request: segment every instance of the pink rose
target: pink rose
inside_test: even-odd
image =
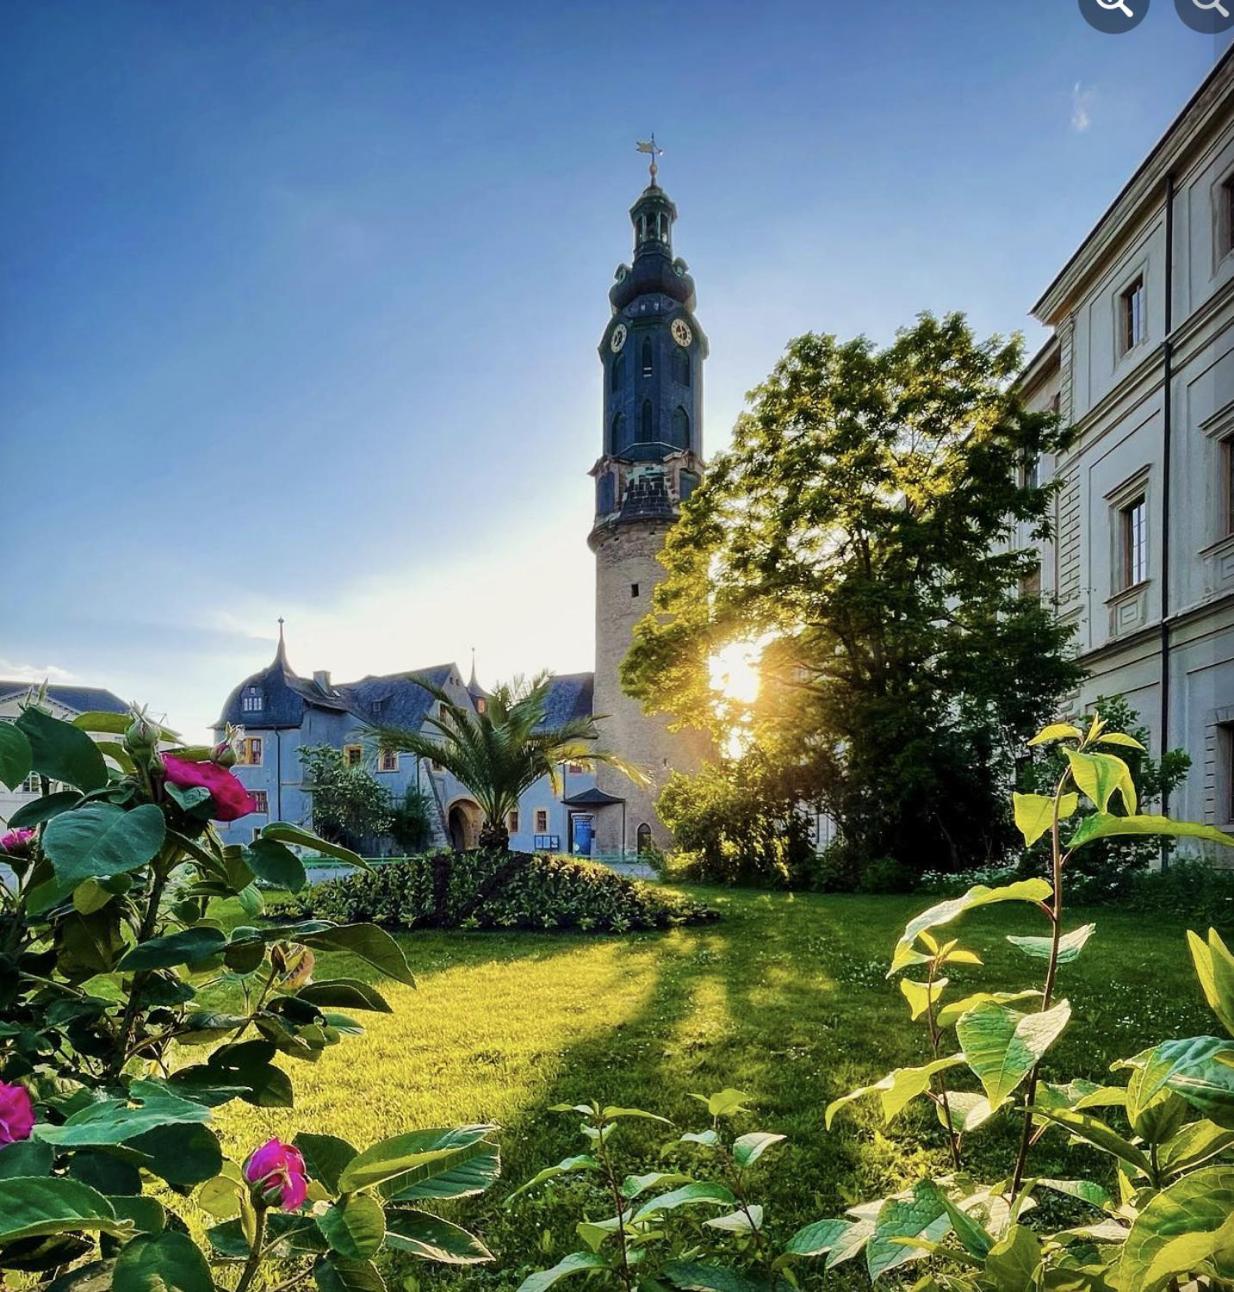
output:
[[[213,819],[226,822],[235,820],[256,810],[256,803],[244,786],[230,771],[211,762],[192,762],[164,753],[163,760],[167,780],[180,788],[204,787],[209,791],[214,804]]]
[[[299,1150],[276,1139],[271,1139],[252,1153],[244,1165],[243,1174],[263,1203],[290,1211],[298,1209],[305,1201],[307,1194],[307,1179],[304,1160]]]
[[[0,852],[16,856],[27,856],[35,834],[35,829],[15,829],[0,837]]]
[[[0,1082],[0,1146],[29,1138],[35,1122],[34,1106],[30,1095],[26,1089],[19,1085]]]

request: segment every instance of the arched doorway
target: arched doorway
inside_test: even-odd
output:
[[[637,854],[641,856],[646,854],[650,849],[652,841],[652,831],[650,825],[644,822],[638,826],[636,837]]]
[[[477,846],[482,814],[477,804],[469,799],[459,799],[450,805],[447,816],[448,833],[451,847],[456,851],[468,851]]]

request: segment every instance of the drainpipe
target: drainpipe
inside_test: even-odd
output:
[[[1170,605],[1172,394],[1173,267],[1174,259],[1174,209],[1175,181],[1172,171],[1165,180],[1165,317],[1163,347],[1163,369],[1162,556],[1160,642],[1160,753],[1163,758],[1169,746],[1170,718]],[[1161,849],[1161,869],[1166,871],[1169,861],[1166,839],[1163,835]],[[1169,813],[1169,789],[1163,786],[1161,809],[1163,816]]]
[[[281,796],[283,783],[281,739],[281,730],[276,728],[276,802],[277,820],[283,820]]]

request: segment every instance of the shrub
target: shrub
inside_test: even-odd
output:
[[[254,802],[232,772],[234,731],[218,747],[165,750],[170,735],[142,714],[84,713],[71,724],[52,717],[34,699],[13,723],[0,722],[0,782],[13,789],[33,773],[64,786],[18,808],[0,845],[12,882],[0,884],[0,1287],[9,1271],[62,1292],[210,1291],[215,1288],[374,1289],[383,1286],[373,1259],[384,1249],[466,1265],[492,1259],[479,1239],[418,1205],[483,1191],[498,1174],[498,1156],[485,1125],[410,1131],[358,1150],[341,1138],[302,1131],[291,1140],[253,1144],[243,1162],[228,1160],[212,1125],[213,1109],[237,1098],[262,1109],[292,1107],[294,1060],[308,1061],[363,1030],[350,1011],[392,1011],[380,992],[362,981],[313,976],[317,950],[346,950],[394,981],[415,985],[398,944],[375,925],[224,926],[214,902],[236,902],[251,920],[263,910],[257,878],[298,889],[306,879],[293,845],[314,848],[361,867],[361,858],[290,823],[268,823],[248,847],[223,847],[212,823],[249,815]],[[187,1223],[203,1213],[214,1219],[199,1247]],[[89,733],[109,733],[122,739],[98,744]]]
[[[391,809],[391,818],[388,832],[392,841],[403,854],[417,854],[430,844],[433,801],[428,793],[412,785],[407,788],[402,801]]]
[[[392,928],[547,929],[618,933],[702,922],[715,918],[715,912],[686,898],[622,876],[602,866],[554,855],[513,853],[493,849],[461,853],[444,853],[386,863],[369,873],[358,873],[323,883],[272,910],[291,916],[365,921]]]
[[[1226,927],[1234,926],[1234,870],[1215,867],[1201,860],[1184,858],[1171,862],[1166,870],[1135,875],[1130,884],[1125,904],[1133,910]]]

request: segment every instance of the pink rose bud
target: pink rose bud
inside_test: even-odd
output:
[[[280,975],[280,986],[288,990],[294,990],[310,981],[315,962],[315,956],[312,950],[300,944],[284,942],[274,944],[271,950],[272,965]]]
[[[15,829],[0,837],[0,852],[12,856],[18,856],[23,857],[29,854],[35,835],[35,829]]]
[[[29,1093],[23,1086],[0,1082],[0,1145],[26,1140],[30,1137],[35,1122],[34,1105]]]
[[[212,751],[210,761],[219,766],[228,769],[236,765],[238,756],[232,742],[225,740],[218,743]]]
[[[133,721],[126,731],[123,744],[126,750],[140,761],[148,761],[157,750],[161,731],[158,725],[150,721],[144,710],[133,709]]]
[[[253,1152],[244,1165],[243,1174],[251,1186],[255,1199],[264,1205],[291,1211],[298,1209],[306,1199],[308,1182],[303,1158],[299,1150],[276,1139],[271,1139]]]

